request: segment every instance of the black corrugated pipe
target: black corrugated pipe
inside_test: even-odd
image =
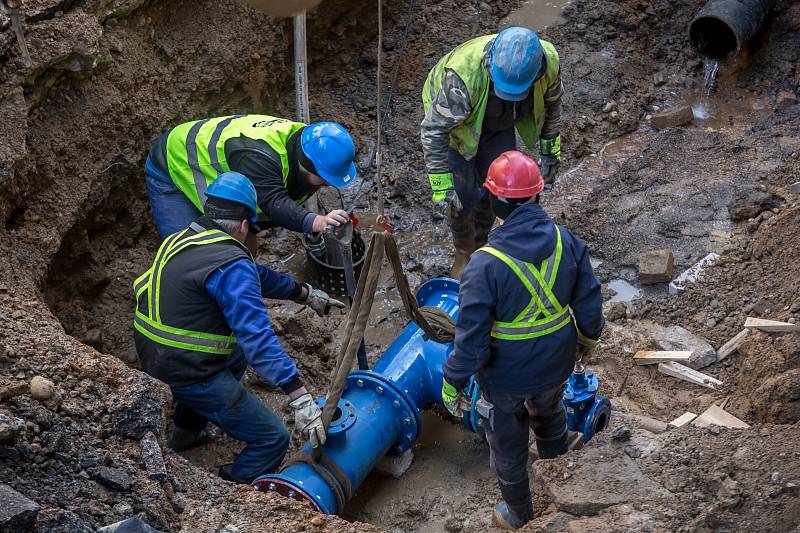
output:
[[[738,53],[746,42],[756,34],[776,0],[709,0],[690,23],[689,32],[690,41],[702,56],[717,60],[721,60]]]

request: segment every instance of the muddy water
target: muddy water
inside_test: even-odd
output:
[[[526,27],[538,32],[563,20],[561,16],[562,11],[565,6],[571,2],[568,0],[526,0],[518,9],[514,11],[501,21],[501,27],[516,26]]]

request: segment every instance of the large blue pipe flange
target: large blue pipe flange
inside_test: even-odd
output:
[[[610,420],[611,412],[611,405],[609,400],[605,397],[600,396],[596,399],[592,405],[584,422],[582,431],[584,443],[588,442],[595,434],[603,430],[607,427]]]

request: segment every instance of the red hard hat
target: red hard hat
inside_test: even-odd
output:
[[[518,151],[506,151],[496,158],[489,167],[487,178],[483,184],[494,197],[510,198],[528,198],[536,196],[544,190],[544,183],[538,166],[534,160]]]

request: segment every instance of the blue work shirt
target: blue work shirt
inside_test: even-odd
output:
[[[251,367],[271,386],[280,387],[288,394],[302,386],[298,370],[292,358],[287,354],[274,331],[263,298],[288,299],[295,297],[298,292],[297,283],[290,275],[276,272],[249,260],[242,258],[219,268],[208,277],[205,283],[206,290],[217,303]]]
[[[537,338],[521,340],[508,340],[493,338],[491,332],[495,320],[510,321],[531,302],[531,295],[514,272],[502,261],[489,253],[475,252],[463,272],[459,295],[459,314],[456,324],[454,350],[445,363],[444,370],[445,379],[458,388],[465,386],[472,375],[476,375],[479,384],[494,391],[523,396],[551,389],[566,381],[574,366],[578,330],[589,339],[599,339],[603,326],[601,286],[593,272],[586,244],[566,229],[560,226],[562,241],[562,255],[553,292],[561,305],[571,307],[575,320],[555,332]],[[519,207],[500,225],[489,234],[488,245],[519,260],[538,266],[554,252],[557,240],[555,224],[537,202],[529,202]]]

